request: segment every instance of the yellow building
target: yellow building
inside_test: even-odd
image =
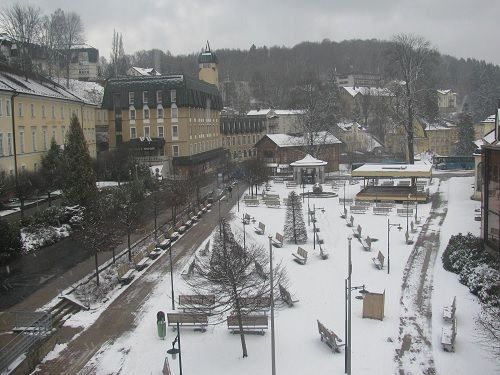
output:
[[[40,167],[41,159],[50,146],[53,137],[59,145],[63,145],[70,125],[71,115],[76,114],[80,120],[91,156],[95,159],[96,153],[95,130],[95,114],[96,106],[88,103],[63,87],[47,79],[42,79],[20,75],[10,68],[0,65],[0,173],[14,174],[16,163],[18,171],[24,170],[35,171]]]

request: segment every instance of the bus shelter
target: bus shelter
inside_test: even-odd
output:
[[[364,185],[362,189],[356,196],[356,200],[379,201],[394,201],[398,202],[408,200],[425,202],[428,198],[428,190],[420,188],[421,184],[418,183],[418,179],[432,179],[432,164],[365,164],[352,172],[352,177],[360,177],[364,179]]]

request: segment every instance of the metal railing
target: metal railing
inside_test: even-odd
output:
[[[41,340],[49,336],[52,330],[52,317],[50,313],[24,312],[16,312],[16,327],[22,327],[22,331],[15,335],[13,339],[0,349],[0,373],[8,369],[9,365],[15,361],[16,359],[25,354]]]

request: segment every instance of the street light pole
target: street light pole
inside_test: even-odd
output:
[[[273,265],[272,242],[272,236],[268,236],[269,240],[270,264],[270,292],[271,314],[271,348],[272,370],[272,375],[276,374],[275,351],[275,340],[274,317],[274,292],[273,287],[274,289],[273,280]]]
[[[239,185],[240,184],[236,183],[237,193],[237,197],[236,195],[237,201],[237,208],[238,214],[240,210],[239,205]]]
[[[247,224],[246,223],[244,216],[243,217],[243,221],[242,219],[243,227],[243,237],[244,247],[244,251],[246,251],[246,228],[245,228]]]
[[[387,222],[387,246],[388,262],[387,273],[390,274],[390,228],[393,226],[398,226],[396,227],[400,230],[402,229],[400,224],[396,223],[390,223],[390,219],[388,219]]]
[[[345,186],[346,184],[344,180],[343,189],[343,205],[344,213],[346,212],[345,201]]]
[[[171,298],[172,310],[175,310],[175,300],[174,293],[173,276],[173,272],[172,253],[172,245],[170,241],[169,245],[170,271],[171,291]]]
[[[408,194],[406,202],[407,204],[406,203],[407,208],[406,213],[406,234],[409,235],[409,205],[409,201],[411,194]]]
[[[172,348],[171,351],[173,355],[173,356],[178,353],[179,355],[179,363],[180,375],[182,375],[182,365],[181,342],[181,337],[179,323],[177,323],[177,336],[172,344]],[[172,310],[175,310],[175,299],[174,294],[173,275],[172,252],[172,246],[170,242],[169,246],[170,268],[171,290],[171,296]],[[178,349],[176,350],[174,349],[175,343],[176,341],[178,344]]]
[[[347,361],[348,365],[348,369],[347,374],[350,375],[351,373],[351,314],[351,282],[352,270],[351,249],[351,245],[352,237],[349,236],[348,239],[348,302],[348,313],[349,317],[348,322],[347,338],[346,347],[346,355],[348,359]]]

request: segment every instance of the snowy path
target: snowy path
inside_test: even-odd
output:
[[[431,298],[433,279],[433,271],[439,248],[440,240],[440,228],[446,216],[448,202],[440,197],[439,190],[431,196],[431,213],[423,226],[419,236],[406,264],[403,276],[399,330],[398,346],[395,357],[399,370],[399,375],[420,373],[428,375],[436,374],[432,348],[432,313]]]

